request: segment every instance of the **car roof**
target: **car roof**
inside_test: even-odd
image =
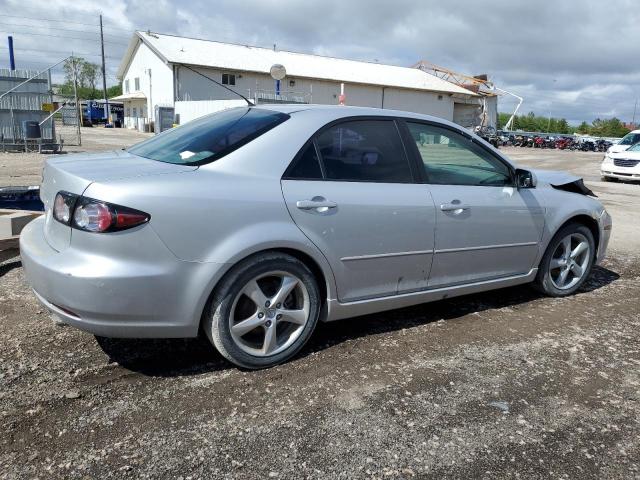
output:
[[[465,130],[459,125],[442,118],[418,113],[380,108],[351,106],[331,105],[299,104],[263,104],[255,107],[289,114],[293,114],[304,111],[307,115],[315,112],[325,119],[329,117],[336,120],[356,116],[379,116],[408,118],[412,118],[434,122],[451,126],[459,130]]]

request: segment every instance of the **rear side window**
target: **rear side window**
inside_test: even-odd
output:
[[[168,163],[187,165],[200,165],[214,161],[251,141],[288,119],[289,115],[279,112],[257,108],[243,108],[231,109],[197,119],[178,127],[174,128],[130,148],[128,152],[150,159]]]
[[[327,180],[336,180],[388,183],[405,183],[413,181],[408,159],[405,154],[399,133],[393,121],[387,120],[362,120],[360,121],[349,121],[332,126],[321,133],[316,140]]]
[[[305,149],[302,154],[287,172],[285,178],[313,180],[322,180],[323,176],[322,171],[316,149],[314,144],[312,141]]]

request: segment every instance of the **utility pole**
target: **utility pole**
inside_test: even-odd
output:
[[[101,13],[99,17],[100,29],[101,48],[102,64],[103,90],[104,97],[105,103],[105,110],[106,122],[109,123],[110,112],[108,99],[107,97],[106,76],[105,61],[104,46],[103,27],[102,16]]]
[[[76,129],[78,145],[81,145],[81,128],[82,119],[80,102],[79,102],[77,90],[77,69],[76,58],[72,52],[72,61],[73,81],[74,97],[76,112]]]
[[[634,111],[633,115],[632,124],[634,127],[634,129],[636,125],[635,122],[636,114],[638,99],[636,98],[634,106]]]

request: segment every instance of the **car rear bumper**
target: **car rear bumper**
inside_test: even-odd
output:
[[[21,257],[27,279],[39,300],[65,323],[99,336],[160,338],[165,337],[191,337],[197,335],[202,311],[210,290],[212,273],[219,265],[181,261],[171,254],[149,226],[141,227],[127,242],[141,247],[132,247],[133,255],[122,254],[122,248],[98,249],[96,253],[72,246],[59,253],[46,242],[43,230],[43,217],[33,221],[22,231],[20,239]],[[143,255],[136,248],[144,249]]]

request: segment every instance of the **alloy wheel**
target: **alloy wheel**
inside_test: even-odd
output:
[[[575,286],[586,274],[589,264],[591,256],[591,248],[588,240],[582,233],[573,233],[563,238],[556,247],[550,261],[549,268],[549,274],[551,281],[555,287],[561,290],[566,290]]]
[[[248,354],[260,357],[272,356],[281,352],[293,344],[303,331],[309,319],[310,307],[309,293],[302,280],[293,274],[282,271],[273,271],[258,276],[249,281],[236,296],[232,305],[229,321],[231,336],[236,345]]]

